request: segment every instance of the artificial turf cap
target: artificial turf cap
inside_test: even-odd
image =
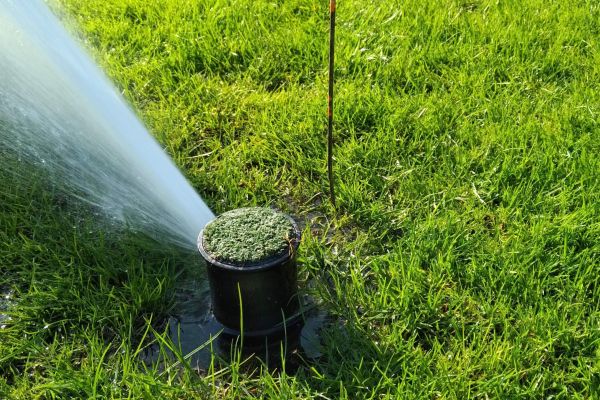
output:
[[[292,223],[285,214],[268,208],[251,207],[232,210],[222,214],[206,226],[203,232],[202,243],[204,250],[218,261],[228,263],[243,265],[257,263],[290,252],[290,241],[296,239],[296,232]]]

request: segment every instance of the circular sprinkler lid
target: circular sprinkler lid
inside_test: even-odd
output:
[[[201,253],[209,256],[220,263],[238,267],[253,267],[288,257],[294,253],[300,240],[300,234],[296,224],[290,217],[285,214],[269,208],[254,207],[231,210],[222,214],[208,224],[200,234],[198,242]]]

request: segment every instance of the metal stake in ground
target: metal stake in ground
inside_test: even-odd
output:
[[[330,41],[329,46],[329,78],[328,101],[328,172],[330,195],[331,201],[334,206],[336,205],[335,198],[334,187],[333,164],[333,106],[334,84],[334,54],[335,32],[335,24],[336,2],[335,0],[330,0],[330,33],[329,37]]]

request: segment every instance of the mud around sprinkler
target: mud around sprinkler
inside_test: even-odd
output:
[[[296,224],[289,216],[268,208],[252,207],[232,210],[221,215],[207,225],[200,233],[198,240],[198,248],[206,262],[211,293],[212,309],[216,319],[226,328],[226,333],[236,335],[243,333],[244,337],[257,338],[281,335],[298,320],[299,304],[297,293],[297,276],[296,255],[300,240],[300,233]]]

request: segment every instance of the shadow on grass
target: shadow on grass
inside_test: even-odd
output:
[[[405,378],[408,373],[405,353],[394,351],[381,345],[369,335],[365,328],[348,321],[337,323],[325,329],[322,334],[323,348],[323,355],[314,365],[308,365],[306,369],[299,374],[316,393],[321,393],[326,398],[365,398],[374,393],[389,393],[396,390],[398,381]]]

